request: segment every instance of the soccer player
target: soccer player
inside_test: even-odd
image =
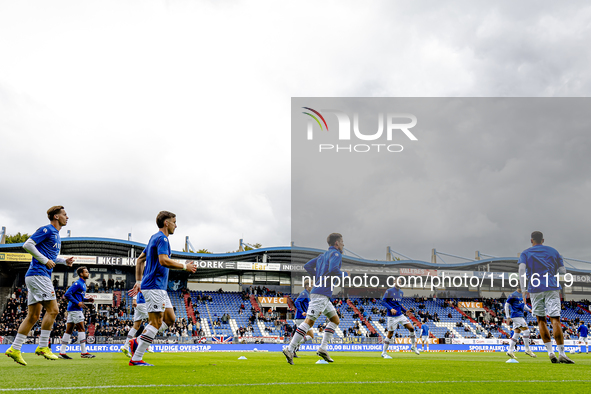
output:
[[[561,288],[558,279],[558,274],[566,273],[562,258],[556,249],[543,245],[544,241],[543,234],[535,230],[531,235],[531,247],[522,252],[518,260],[521,289],[527,289],[523,298],[527,300],[527,293],[530,293],[532,308],[532,314],[536,316],[540,334],[552,363],[560,363],[575,364],[566,355],[564,351],[564,339],[560,320],[561,302],[559,293]],[[550,335],[546,322],[546,314],[550,317],[559,355],[558,359],[553,351]]]
[[[296,314],[295,319],[297,326],[301,325],[304,321],[306,317],[309,304],[310,296],[311,286],[307,285],[294,302],[296,309]],[[294,352],[294,357],[299,358],[297,354],[300,345],[313,338],[314,334],[311,328],[306,334],[305,339],[299,344]]]
[[[59,310],[51,278],[52,271],[56,264],[65,264],[71,267],[74,260],[73,256],[67,259],[58,258],[61,246],[60,229],[67,225],[68,217],[63,206],[53,206],[46,212],[51,224],[39,228],[24,244],[23,248],[33,256],[31,263],[25,277],[25,281],[28,291],[28,309],[27,316],[19,326],[18,332],[12,345],[5,354],[21,365],[27,365],[21,354],[21,348],[26,339],[28,334],[39,319],[43,307],[46,312],[42,321],[38,348],[34,353],[50,360],[55,360],[59,358],[52,353],[49,344],[50,333]]]
[[[524,317],[525,317],[525,311],[531,312],[530,308],[523,301],[521,288],[519,286],[507,299],[505,305],[505,315],[510,325],[512,321],[512,331],[509,348],[506,354],[511,358],[516,359],[514,351],[521,335],[525,346],[525,353],[531,357],[536,358],[537,356],[530,349],[530,331]]]
[[[139,339],[135,338],[131,340],[129,346],[132,356],[129,366],[154,366],[142,360],[143,355],[164,323],[165,327],[172,326],[176,319],[172,304],[167,294],[168,274],[170,269],[185,270],[194,273],[197,267],[195,263],[180,263],[171,259],[171,248],[169,243],[168,236],[173,234],[177,227],[176,215],[167,211],[161,211],[157,216],[156,221],[159,231],[151,237],[148,244],[136,262],[136,283],[129,293],[133,297],[141,290],[146,302],[149,323],[145,328]]]
[[[420,328],[421,328],[422,351],[429,351],[429,335],[430,331],[429,327],[427,323],[423,323]],[[426,350],[425,348],[426,345]]]
[[[384,340],[383,349],[381,356],[388,359],[393,358],[387,354],[388,348],[392,337],[399,324],[407,328],[410,333],[411,349],[415,354],[420,355],[419,351],[416,346],[415,329],[403,312],[409,314],[411,313],[401,304],[403,293],[396,282],[395,287],[386,290],[382,299],[382,305],[386,307],[387,311],[387,329],[388,331],[387,336]]]
[[[579,346],[581,343],[585,343],[586,347],[586,351],[587,355],[589,353],[588,336],[588,328],[582,320],[581,323],[577,330],[579,334]],[[582,349],[580,349],[580,352],[582,352]]]
[[[67,354],[67,346],[70,342],[71,335],[75,326],[78,333],[78,339],[81,346],[81,358],[95,358],[95,355],[88,353],[86,347],[85,317],[82,309],[88,309],[84,302],[94,302],[93,299],[85,297],[86,291],[86,281],[90,275],[88,269],[82,265],[76,271],[80,278],[72,284],[65,293],[64,297],[69,300],[67,308],[68,315],[67,319],[66,330],[62,337],[61,346],[59,357],[63,359],[72,359]]]
[[[328,354],[328,344],[332,338],[337,327],[340,322],[339,318],[333,305],[330,300],[332,294],[331,281],[331,277],[336,276],[340,278],[348,276],[347,272],[341,271],[342,261],[342,252],[344,248],[344,243],[342,235],[338,233],[332,233],[327,238],[327,242],[329,246],[328,251],[309,261],[304,267],[309,274],[314,277],[314,287],[311,292],[309,305],[306,314],[304,322],[300,324],[296,330],[288,347],[284,348],[283,352],[286,358],[288,363],[293,365],[293,355],[298,345],[305,339],[306,335],[313,326],[320,314],[324,314],[329,321],[324,331],[322,341],[319,349],[316,354],[328,362],[335,362]]]
[[[142,293],[140,292],[135,296],[133,298],[132,305],[134,309],[134,324],[128,333],[125,345],[120,349],[126,356],[130,358],[132,357],[131,353],[129,349],[129,344],[131,340],[135,337],[137,333],[140,328],[143,321],[148,319],[148,313],[146,307],[145,299]],[[148,353],[152,352],[149,346],[147,351]]]

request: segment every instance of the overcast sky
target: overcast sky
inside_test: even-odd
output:
[[[348,249],[366,258],[385,259],[387,246],[414,259],[429,261],[432,249],[473,259],[476,251],[500,257],[514,257],[529,245],[530,232],[538,229],[545,234],[546,244],[556,247],[565,257],[581,259],[591,255],[591,248],[587,241],[591,212],[588,208],[591,185],[589,177],[591,142],[591,98],[299,98],[293,100],[292,179],[292,237],[301,245],[326,246],[325,237],[331,232],[342,232]],[[341,127],[334,116],[324,108],[339,110],[350,117],[352,127],[355,113],[359,114],[359,129],[365,135],[375,134],[380,113],[411,113],[417,118],[417,124],[409,130],[417,140],[413,142],[399,130],[392,131],[392,140],[388,141],[385,133],[375,141],[358,140],[352,130],[350,140],[338,140]],[[311,118],[301,113],[304,106],[320,110],[327,122],[329,131],[321,130]],[[307,140],[307,122],[314,123],[313,140]],[[398,144],[390,149],[403,152],[389,153],[384,146],[389,144]],[[349,152],[348,146],[358,147],[358,152]],[[458,260],[444,256],[442,261],[451,262]],[[382,144],[380,153],[372,144]]]
[[[332,1],[325,2],[213,1],[36,1],[20,2],[0,1],[0,225],[8,227],[8,233],[31,232],[46,223],[45,212],[53,204],[64,204],[71,219],[67,228],[75,235],[125,239],[130,231],[135,241],[144,242],[157,230],[153,219],[162,208],[177,213],[179,227],[171,242],[174,249],[180,250],[187,235],[195,247],[221,252],[237,249],[239,238],[266,246],[288,245],[291,239],[290,97],[326,97],[589,96],[591,7],[585,2],[498,2],[487,4],[466,1],[378,2]],[[572,250],[573,257],[591,259],[586,250]],[[431,245],[427,243],[421,256],[428,255]]]

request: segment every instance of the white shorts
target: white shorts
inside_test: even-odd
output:
[[[527,323],[524,318],[516,317],[515,318],[511,318],[512,320],[512,326],[513,330],[520,328],[528,329],[528,327]]]
[[[582,343],[588,344],[588,337],[579,337],[579,342],[584,342]]]
[[[329,319],[337,314],[336,311],[329,298],[323,295],[317,294],[311,294],[310,301],[307,312],[306,317],[314,321],[322,314],[323,314]]]
[[[392,332],[396,330],[399,324],[403,326],[407,324],[410,324],[410,322],[406,316],[402,314],[403,315],[395,316],[396,317],[389,316],[387,320],[387,331],[391,331]]]
[[[160,312],[164,312],[164,310],[168,308],[173,309],[172,305],[166,290],[154,289],[150,289],[148,290],[142,290],[142,292],[146,301],[145,305],[147,309],[147,313]]]
[[[137,305],[134,309],[134,315],[133,319],[134,323],[136,321],[148,319],[148,315],[146,303],[140,303],[142,304],[137,304]]]
[[[532,314],[536,316],[541,316],[560,317],[561,305],[559,290],[551,290],[538,293],[530,293],[530,297],[532,302]]]
[[[72,323],[76,324],[85,321],[84,313],[81,311],[68,311],[67,322],[65,323]]]
[[[430,337],[426,336],[422,336],[421,338],[423,343],[428,344],[428,338]]]
[[[25,278],[25,282],[28,292],[28,305],[30,305],[45,301],[56,300],[56,297],[53,285],[50,278],[45,276],[29,276]]]

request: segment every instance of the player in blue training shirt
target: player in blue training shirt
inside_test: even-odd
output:
[[[309,304],[310,298],[310,294],[311,286],[306,286],[294,302],[296,309],[295,321],[297,326],[301,325],[304,321],[306,316]],[[299,344],[294,352],[294,357],[298,359],[297,351],[299,350],[299,346],[307,341],[312,339],[314,336],[313,330],[311,328],[306,334],[305,339]]]
[[[138,331],[141,327],[142,322],[148,319],[148,314],[144,296],[140,291],[136,296],[133,297],[132,305],[134,309],[134,324],[129,331],[127,336],[125,345],[120,349],[126,356],[130,358],[132,357],[131,353],[129,349],[129,344],[132,339],[136,337]],[[148,354],[153,352],[149,346],[147,349]]]
[[[544,241],[543,234],[535,230],[531,235],[531,242],[532,246],[521,253],[518,262],[521,287],[524,291],[525,300],[529,291],[532,305],[532,314],[536,316],[540,334],[552,363],[560,363],[575,364],[566,355],[564,351],[564,340],[560,317],[561,305],[560,292],[561,288],[557,278],[558,274],[565,274],[566,270],[561,256],[556,249],[543,245]],[[559,355],[558,359],[553,351],[550,335],[546,322],[546,315],[550,317]]]
[[[197,267],[194,262],[186,263],[177,262],[171,259],[171,248],[169,243],[168,236],[173,234],[177,227],[175,214],[167,211],[161,211],[157,216],[156,221],[159,231],[152,236],[148,244],[136,262],[136,283],[129,293],[132,297],[136,295],[141,291],[145,297],[149,323],[145,328],[139,339],[134,338],[129,345],[132,356],[129,366],[152,366],[141,359],[159,330],[173,325],[176,319],[172,304],[167,293],[168,277],[169,269],[185,270],[194,273]]]
[[[415,330],[413,326],[405,315],[404,313],[409,313],[401,303],[403,297],[403,293],[397,283],[394,288],[387,289],[381,301],[383,306],[385,306],[387,311],[387,337],[383,339],[384,344],[381,356],[384,358],[391,359],[392,357],[387,354],[387,351],[392,337],[399,324],[408,329],[411,342],[411,349],[415,354],[420,355],[420,353],[416,346]]]
[[[95,356],[87,352],[86,346],[85,317],[82,309],[88,309],[84,302],[94,302],[93,298],[85,298],[87,288],[86,281],[90,276],[89,272],[86,267],[82,266],[75,270],[80,277],[69,287],[64,296],[69,302],[67,308],[68,315],[65,333],[62,337],[61,346],[59,357],[63,359],[72,359],[67,354],[67,346],[70,342],[72,332],[75,326],[78,333],[78,340],[80,344],[82,358],[94,358]]]
[[[421,331],[422,351],[429,351],[429,335],[430,331],[429,327],[426,323],[422,323],[421,327],[420,325]],[[425,348],[426,345],[426,350]]]
[[[313,326],[320,314],[324,314],[329,321],[324,331],[323,338],[319,349],[316,354],[328,362],[335,361],[328,355],[328,344],[332,338],[337,327],[340,321],[336,311],[330,299],[332,296],[332,285],[331,278],[335,277],[342,278],[349,275],[347,272],[341,271],[342,261],[342,252],[344,248],[344,243],[342,235],[338,233],[332,233],[327,238],[327,242],[329,246],[328,251],[309,261],[304,267],[309,274],[314,278],[314,287],[311,292],[310,299],[305,321],[298,326],[288,347],[284,348],[283,352],[286,358],[288,363],[293,365],[293,354],[297,347],[305,338],[306,334]]]
[[[588,328],[582,320],[581,323],[577,330],[579,334],[579,345],[581,345],[581,343],[585,343],[586,347],[586,351],[587,355],[589,353],[588,336]],[[582,348],[578,351],[582,352]]]
[[[53,206],[46,213],[51,223],[40,228],[23,244],[23,248],[33,256],[31,263],[25,277],[25,282],[28,292],[28,307],[27,316],[20,325],[16,336],[11,347],[7,350],[5,354],[21,365],[27,365],[21,354],[21,348],[31,330],[39,319],[42,309],[46,310],[41,326],[41,330],[38,347],[34,353],[47,359],[54,360],[59,358],[51,352],[49,345],[50,333],[59,310],[51,278],[52,271],[56,264],[65,264],[71,267],[75,258],[58,258],[61,246],[61,240],[59,234],[60,229],[67,225],[68,217],[63,206]]]
[[[509,296],[505,304],[505,314],[509,324],[512,322],[512,328],[509,348],[506,354],[511,358],[516,359],[514,352],[520,336],[522,336],[525,348],[525,353],[531,357],[536,358],[537,356],[530,349],[530,332],[525,317],[525,311],[531,312],[530,308],[523,301],[521,288],[519,286],[516,291]]]

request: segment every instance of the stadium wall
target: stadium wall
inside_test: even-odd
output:
[[[209,291],[214,292],[219,290],[220,288],[225,291],[232,292],[238,292],[242,291],[240,284],[235,284],[213,283],[206,283],[194,282],[189,280],[187,284],[188,290],[193,291]]]
[[[564,301],[575,301],[588,300],[591,296],[590,294],[578,294],[566,293],[564,296]]]
[[[304,289],[304,287],[303,286],[298,284],[299,285],[294,284],[292,293],[297,294],[301,293]],[[337,294],[342,293],[342,287],[334,287],[334,289],[333,294]]]
[[[497,292],[485,291],[481,291],[481,297],[484,298],[493,298],[498,299],[502,297],[503,293],[504,292]],[[505,293],[505,298],[507,295],[507,293]]]
[[[431,298],[433,295],[435,293],[429,290],[411,289],[404,289],[403,291],[405,296],[408,297],[412,297],[416,295],[420,296],[418,297],[422,297]]]
[[[563,301],[575,301],[588,300],[591,294],[573,293],[563,293]],[[502,298],[503,292],[493,292],[481,291],[481,298],[494,298],[498,299]],[[510,294],[508,290],[504,293],[506,298]]]

